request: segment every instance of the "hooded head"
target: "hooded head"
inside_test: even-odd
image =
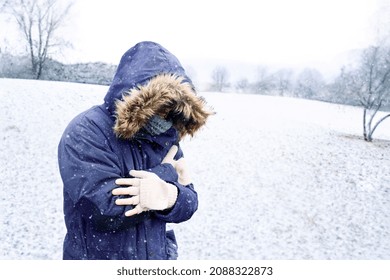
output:
[[[131,139],[143,128],[147,128],[151,121],[162,120],[167,122],[158,121],[158,125],[165,126],[170,122],[177,130],[180,138],[193,134],[206,123],[208,116],[215,113],[207,107],[205,100],[197,95],[191,82],[177,58],[160,45],[152,42],[142,42],[131,48],[123,55],[112,83],[105,98],[106,107],[115,118],[114,130],[117,136],[126,139]]]

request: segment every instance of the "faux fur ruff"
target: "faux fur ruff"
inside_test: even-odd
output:
[[[207,117],[214,114],[212,108],[207,108],[205,100],[201,97],[197,96],[189,83],[183,82],[183,78],[170,74],[160,74],[149,81],[146,85],[135,88],[130,91],[128,95],[123,96],[123,101],[117,101],[116,106],[116,120],[114,130],[117,136],[124,139],[131,139],[148,121],[154,114],[164,118],[169,119],[173,122],[173,126],[178,130],[180,139],[187,135],[193,136],[206,122]]]

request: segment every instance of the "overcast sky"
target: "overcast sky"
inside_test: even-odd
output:
[[[155,41],[163,45],[182,61],[206,59],[226,59],[261,64],[300,64],[310,61],[326,61],[347,50],[366,47],[372,37],[372,24],[377,2],[381,0],[173,0],[76,0],[63,35],[66,39],[72,42],[74,49],[66,51],[60,59],[66,63],[100,61],[117,64],[125,51],[139,41],[148,40]],[[0,39],[12,42],[12,32],[8,25],[0,25]]]
[[[101,61],[117,63],[123,52],[139,41],[148,40],[159,42],[181,59],[217,58],[258,63],[296,63],[315,60],[325,60],[341,52],[351,49],[367,46],[369,38],[369,28],[375,8],[376,0],[223,0],[181,0],[144,0],[140,1],[118,0],[78,0],[73,7],[71,20],[69,24],[71,31],[66,34],[73,41],[74,49],[66,59],[72,62],[76,60],[85,61]]]

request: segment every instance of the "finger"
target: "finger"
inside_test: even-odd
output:
[[[163,163],[170,163],[174,161],[174,158],[178,151],[178,146],[174,145],[170,148],[170,149],[167,154],[164,158],[162,162]]]
[[[112,194],[115,195],[138,195],[139,193],[139,187],[129,187],[125,188],[117,188],[112,190]]]
[[[186,176],[183,176],[179,178],[178,181],[181,185],[186,186],[188,186],[192,182],[190,178]]]
[[[139,205],[136,206],[136,207],[131,210],[125,212],[125,216],[129,217],[134,215],[142,213],[143,211],[142,207]]]
[[[184,158],[180,158],[176,163],[176,164],[175,168],[178,173],[187,173],[188,171],[187,163],[186,162]]]
[[[183,158],[179,158],[176,162],[176,169],[186,169],[187,164],[185,159]]]
[[[115,188],[117,189],[113,189],[112,192],[113,195],[124,195],[128,194],[128,192],[127,188]]]
[[[116,205],[138,205],[139,203],[139,196],[134,196],[130,198],[118,199],[115,201]]]
[[[141,170],[131,170],[129,173],[131,176],[142,179],[145,178],[149,177],[154,175],[155,174],[147,171]],[[140,185],[140,181],[141,180],[137,179],[139,182],[138,181],[138,186]]]
[[[118,185],[122,185],[135,186],[139,186],[139,179],[133,178],[121,178],[119,179],[118,179],[114,182]]]

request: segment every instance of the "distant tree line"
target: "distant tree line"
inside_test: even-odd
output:
[[[281,69],[271,72],[267,66],[258,66],[255,81],[249,81],[246,77],[234,83],[229,82],[229,73],[226,67],[221,66],[217,66],[211,74],[211,83],[208,90],[220,92],[232,92],[294,97],[317,100],[348,105],[361,106],[375,110],[379,109],[390,110],[390,45],[376,45],[363,50],[359,56],[355,58],[354,62],[355,66],[342,66],[338,75],[332,81],[326,81],[320,71],[314,68],[306,68],[297,73],[292,69]]]
[[[210,86],[210,90],[219,91],[230,91],[268,95],[285,96],[317,100],[348,105],[361,106],[363,109],[363,138],[370,143],[373,139],[373,134],[377,128],[382,122],[390,117],[390,113],[379,117],[379,111],[390,111],[390,44],[386,43],[386,40],[383,40],[376,45],[371,46],[363,50],[358,58],[354,62],[354,66],[343,66],[340,70],[339,75],[332,81],[326,82],[322,75],[318,70],[311,68],[307,68],[296,75],[292,69],[280,69],[274,72],[270,72],[267,67],[263,66],[258,67],[255,80],[251,82],[246,79],[242,79],[238,81],[233,85],[228,80],[228,72],[226,68],[221,66],[216,67],[211,75],[212,81]]]
[[[333,82],[327,83],[320,71],[314,68],[306,68],[297,73],[295,69],[285,68],[279,69],[275,71],[271,71],[269,67],[262,65],[257,67],[254,80],[250,81],[246,78],[241,79],[232,84],[228,79],[229,73],[226,67],[220,66],[216,67],[212,73],[211,78],[211,83],[208,90],[220,92],[232,92],[257,94],[279,96],[284,96],[320,100],[330,102],[340,103],[354,105],[358,105],[358,100],[344,95],[344,93],[335,93],[336,88],[334,87]]]
[[[116,65],[99,62],[90,63],[86,63],[64,64],[52,59],[48,58],[42,68],[39,79],[43,80],[47,80],[71,82],[106,85],[110,84],[116,70]],[[36,79],[34,72],[31,71],[31,63],[28,56],[16,56],[6,53],[0,51],[0,78]]]

